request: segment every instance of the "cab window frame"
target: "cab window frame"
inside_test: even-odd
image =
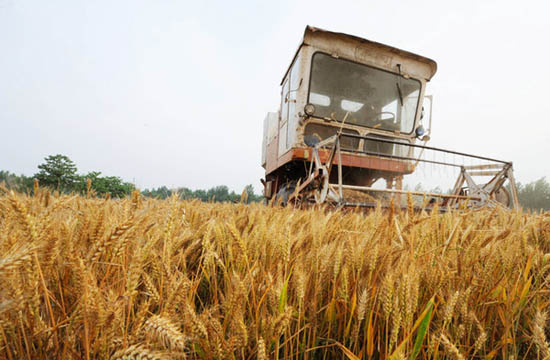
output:
[[[421,80],[411,77],[410,77],[406,80],[413,80],[419,84],[418,95],[412,128],[410,132],[405,132],[399,131],[399,134],[408,135],[413,134],[415,130],[421,102],[423,90],[423,85]],[[307,104],[311,103],[310,102],[311,88],[311,84],[313,77],[313,68],[315,57],[319,54],[327,56],[334,58],[331,54],[323,51],[316,51],[312,54],[310,62],[307,95]],[[337,57],[336,60],[344,61],[373,69],[397,76],[403,76],[398,73],[374,66],[355,61],[342,57]],[[358,124],[353,125],[364,128],[372,129],[374,128],[369,126]],[[393,133],[395,131],[381,128],[376,128],[378,130],[384,131],[386,132]],[[313,114],[312,117],[317,119],[326,120],[326,118]],[[336,119],[334,121],[340,123],[343,121]]]

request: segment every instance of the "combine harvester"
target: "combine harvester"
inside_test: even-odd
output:
[[[350,35],[332,32],[308,26],[296,53],[282,80],[281,103],[279,112],[269,113],[264,122],[262,161],[266,174],[263,180],[265,198],[302,205],[327,203],[342,206],[374,207],[380,200],[387,204],[392,197],[395,204],[404,204],[403,194],[412,194],[416,202],[428,207],[438,204],[441,209],[464,206],[474,207],[491,206],[519,207],[511,162],[426,146],[430,138],[432,97],[425,95],[426,85],[436,72],[437,64],[433,60],[385,45]],[[404,181],[428,166],[432,169],[432,179],[441,173],[433,174],[433,167],[449,168],[457,179],[449,193],[404,190]],[[481,182],[473,180],[481,177],[490,180]]]

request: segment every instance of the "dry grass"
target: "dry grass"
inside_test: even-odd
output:
[[[295,358],[460,359],[485,358],[518,359],[550,359],[547,315],[550,296],[550,215],[514,213],[498,209],[444,214],[374,211],[368,214],[314,210],[307,211],[242,204],[215,204],[190,201],[142,199],[136,192],[132,198],[120,201],[51,194],[39,188],[35,197],[10,193],[0,187],[0,359],[34,359],[41,358],[86,359],[104,358],[125,359],[200,358],[209,359]]]

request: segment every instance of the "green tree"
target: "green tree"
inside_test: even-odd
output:
[[[208,195],[206,190],[198,189],[199,190],[191,191],[190,194],[190,198],[199,199],[202,201],[208,201]]]
[[[31,191],[33,187],[33,178],[23,175],[19,175],[19,176],[8,171],[0,170],[0,183],[4,183],[7,188],[10,189],[21,192]]]
[[[245,186],[244,190],[246,191],[248,199],[248,203],[254,202],[258,202],[263,200],[263,198],[264,198],[262,194],[255,194],[253,185],[252,184],[248,184],[250,185]]]
[[[40,171],[33,176],[39,180],[40,185],[52,187],[60,191],[74,191],[78,178],[76,164],[65,155],[58,154],[56,155],[51,155],[45,158],[45,163],[38,165]]]
[[[172,191],[165,186],[161,186],[163,187],[154,188],[150,190],[146,189],[141,193],[145,196],[156,198],[165,199],[171,196],[172,195]]]
[[[114,176],[101,177],[101,172],[94,171],[79,177],[79,182],[78,189],[81,193],[85,193],[88,179],[90,179],[92,189],[99,195],[103,195],[110,193],[112,197],[121,198],[130,194],[135,189],[132,183],[124,182],[121,178]]]
[[[523,207],[528,208],[534,210],[550,210],[550,184],[546,181],[545,177],[544,177],[532,182],[525,185],[520,184],[522,183],[517,183],[518,195],[520,203]]]
[[[228,187],[224,185],[220,185],[212,188],[207,191],[207,199],[211,201],[222,202],[231,200],[231,198]]]

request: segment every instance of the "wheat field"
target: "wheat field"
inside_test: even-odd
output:
[[[34,196],[13,193],[0,186],[0,359],[435,359],[550,359],[549,329],[546,316],[550,302],[550,215],[492,209],[439,214],[409,211],[340,212],[327,209],[300,210],[254,204],[226,204],[142,198],[137,192],[130,198],[121,200],[101,199],[94,196],[58,195],[36,187]]]

